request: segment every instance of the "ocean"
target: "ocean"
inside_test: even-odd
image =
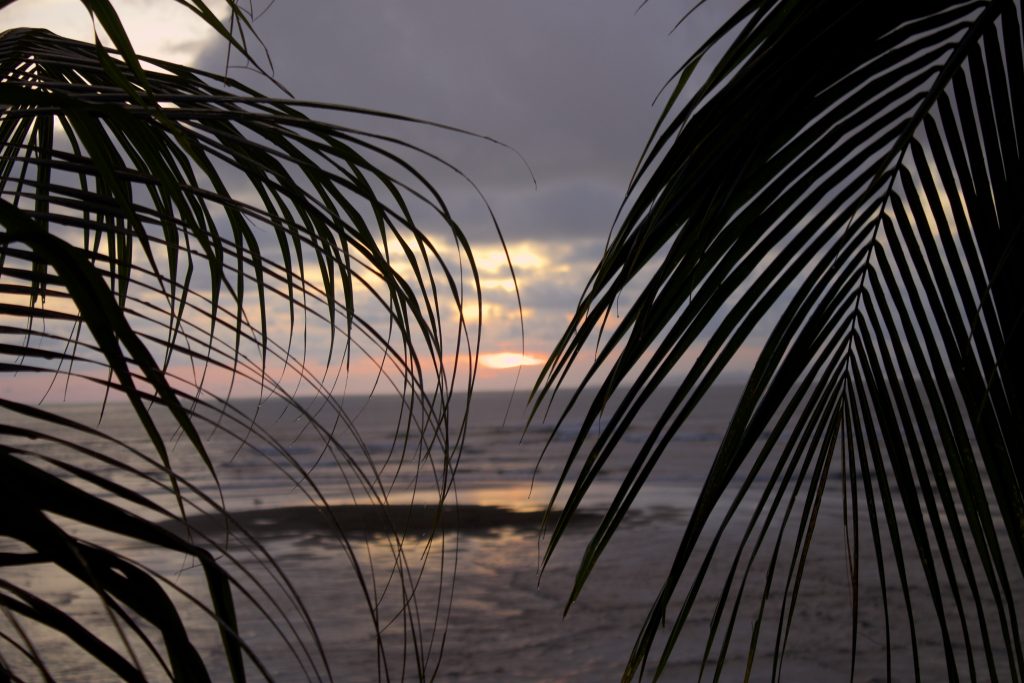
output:
[[[396,397],[348,397],[335,404],[235,401],[224,414],[201,410],[200,428],[215,475],[163,413],[152,413],[168,437],[170,456],[186,498],[191,532],[163,518],[164,525],[211,549],[238,580],[234,593],[241,633],[253,656],[246,668],[252,679],[362,681],[431,679],[441,681],[618,681],[652,601],[659,591],[738,396],[738,387],[716,387],[679,432],[573,605],[568,602],[581,555],[661,406],[639,415],[542,571],[541,562],[551,534],[542,527],[543,516],[581,422],[577,413],[557,428],[541,414],[528,423],[525,394],[477,393],[472,398],[461,454],[452,478],[437,443],[404,438],[429,419],[420,411],[404,411]],[[914,678],[914,641],[935,646],[937,628],[924,619],[913,636],[899,615],[900,588],[891,579],[884,589],[867,558],[860,574],[852,573],[839,466],[823,498],[798,602],[788,610],[783,578],[766,586],[762,575],[772,553],[763,551],[731,578],[732,553],[720,553],[709,567],[708,592],[695,606],[689,624],[667,664],[665,681],[697,680],[706,659],[708,680],[721,663],[723,680],[736,680],[750,667],[753,680],[771,680],[779,625],[792,615],[780,680],[810,681],[849,678],[851,647],[858,650],[855,680],[895,680]],[[89,462],[93,470],[175,513],[178,503],[129,405],[112,403],[100,415],[96,405],[58,406],[62,416],[98,428],[94,436],[66,433],[79,446],[116,453],[138,471]],[[218,646],[217,625],[204,610],[205,578],[196,560],[64,520],[66,529],[120,552],[162,577],[167,592],[187,616],[193,640],[217,681],[230,679]],[[0,578],[47,597],[116,649],[134,652],[150,675],[167,678],[141,636],[120,629],[90,589],[59,571],[28,566],[4,568]],[[107,681],[113,675],[54,632],[9,615],[0,640],[0,657],[30,680],[43,680],[16,645],[28,640],[43,657],[54,681]],[[730,623],[717,609],[716,582],[743,580],[747,595],[732,621],[735,646],[722,657],[705,656],[706,632],[715,622]],[[85,464],[84,456],[54,442],[34,440],[25,449]],[[917,657],[922,679],[946,678],[944,659]],[[909,566],[910,594],[927,604],[923,579]],[[722,548],[738,547],[744,526],[723,536]],[[763,627],[758,649],[748,658],[748,642]],[[769,591],[768,614],[758,614],[760,594]],[[444,515],[435,508],[440,489],[447,491]],[[678,606],[694,574],[692,567],[684,576]],[[215,510],[221,506],[235,517],[230,525]],[[741,506],[740,517],[757,513],[752,504]],[[888,634],[892,658],[880,658]],[[870,544],[865,536],[859,553],[868,558]],[[27,418],[10,415],[12,425]]]

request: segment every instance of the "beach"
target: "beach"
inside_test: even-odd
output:
[[[707,470],[725,430],[736,389],[716,389],[680,433],[588,579],[579,599],[566,609],[580,558],[649,423],[643,415],[599,480],[541,573],[541,562],[554,518],[544,513],[576,426],[527,425],[524,406],[499,393],[476,396],[463,452],[445,507],[439,510],[430,498],[437,488],[422,483],[426,466],[393,462],[395,421],[384,409],[361,412],[362,452],[382,459],[378,471],[385,497],[368,495],[346,470],[344,460],[326,461],[317,434],[284,410],[259,413],[260,423],[317,487],[280,464],[275,449],[213,437],[220,495],[231,521],[206,509],[190,511],[188,528],[168,519],[165,528],[232,558],[240,632],[263,668],[247,667],[255,681],[266,674],[278,680],[573,681],[619,681],[638,633],[670,567]],[[745,537],[757,507],[743,502],[718,540],[687,622],[666,664],[664,681],[721,679],[767,681],[849,680],[852,648],[856,647],[855,681],[915,680],[915,654],[920,680],[947,679],[941,633],[920,568],[909,562],[901,580],[890,547],[882,543],[885,589],[863,510],[855,537],[839,468],[827,478],[802,572],[792,565],[802,499],[799,494],[787,534],[776,523]],[[9,567],[3,577],[32,590],[45,591],[114,642],[118,637],[85,589],[51,573]],[[204,592],[205,579],[199,564],[188,557],[166,555],[122,539],[104,539],[165,576],[170,591]],[[198,605],[179,600],[197,624],[194,639],[218,680],[226,680],[216,627]],[[105,681],[110,673],[65,647],[49,666],[56,680]],[[964,599],[963,621],[972,646],[953,632],[954,658],[984,673],[977,611]],[[651,654],[655,659],[642,678],[647,681],[701,563],[688,566]],[[104,417],[110,429],[132,443],[143,443],[129,416],[115,410]],[[906,580],[916,619],[911,634],[900,582]],[[982,593],[980,614],[997,615],[996,596]],[[60,648],[60,637],[37,633],[37,646]],[[1010,656],[996,653],[995,668],[1008,676]],[[715,534],[702,535],[696,557],[703,558]],[[172,506],[167,492],[156,488],[147,494]],[[196,483],[204,477],[202,465],[185,471]],[[725,587],[742,601],[717,602]],[[1024,591],[1020,576],[1012,576],[1015,596]],[[731,645],[722,657],[721,644],[728,629]],[[749,645],[756,631],[758,646],[750,658]],[[775,656],[784,641],[786,656],[780,663]],[[721,522],[727,505],[711,521]]]

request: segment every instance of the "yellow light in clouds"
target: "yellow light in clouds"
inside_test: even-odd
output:
[[[543,359],[536,356],[514,352],[493,352],[480,354],[480,362],[484,367],[492,369],[507,369],[525,366],[539,365],[543,363]]]
[[[217,34],[183,3],[159,2],[134,0],[113,3],[138,54],[190,65],[199,57],[207,43]],[[100,32],[103,42],[109,44],[98,21],[94,23],[81,0],[34,0],[30,2],[17,2],[3,9],[1,31],[14,26],[25,26],[45,28],[65,37],[90,42],[94,41],[94,30]],[[226,4],[213,2],[213,11],[223,18],[226,14]]]
[[[543,247],[527,242],[521,242],[508,245],[508,256],[501,247],[489,246],[482,246],[473,250],[474,258],[481,273],[495,275],[508,273],[508,263],[510,259],[517,273],[549,269],[551,261],[543,251]]]

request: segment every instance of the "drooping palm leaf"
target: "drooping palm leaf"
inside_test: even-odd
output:
[[[208,614],[222,635],[224,657],[235,681],[244,679],[246,660],[268,673],[239,636],[234,605],[239,595],[268,616],[310,678],[331,678],[330,664],[300,597],[259,543],[225,523],[228,536],[183,540],[167,531],[163,522],[224,509],[216,494],[216,467],[201,430],[218,432],[270,455],[288,479],[316,505],[327,506],[327,495],[256,418],[227,402],[238,383],[284,399],[322,444],[323,456],[343,470],[354,496],[387,504],[389,489],[382,470],[410,469],[442,503],[451,486],[466,415],[448,410],[452,394],[472,390],[478,334],[461,312],[479,303],[476,271],[468,246],[436,190],[404,159],[420,151],[343,124],[317,123],[306,112],[365,120],[375,113],[268,98],[229,80],[184,67],[129,55],[111,28],[116,17],[105,2],[90,4],[124,56],[38,30],[15,29],[0,36],[0,373],[58,378],[48,396],[59,397],[64,381],[92,384],[103,394],[126,397],[149,438],[151,450],[118,440],[49,408],[4,400],[12,424],[1,428],[0,480],[5,484],[3,540],[21,550],[0,554],[0,567],[55,566],[94,591],[120,642],[103,642],[72,614],[4,574],[0,595],[6,627],[3,672],[36,669],[43,677],[61,653],[39,651],[26,620],[59,633],[122,678],[141,678],[160,670],[177,679],[201,680],[211,674],[179,609],[178,588],[150,569],[91,540],[109,533],[198,559],[207,575],[208,593],[182,596]],[[423,556],[406,557],[402,524],[395,521],[389,560],[364,567],[363,555],[337,530],[361,586],[377,636],[382,678],[394,667],[423,680],[437,670],[445,605],[437,596],[422,601],[438,615],[420,617],[415,590],[421,580]],[[368,361],[403,400],[397,430],[406,432],[385,464],[371,458],[334,393],[341,388],[346,369]],[[384,638],[394,605],[416,616],[397,619],[407,636],[397,656]],[[281,591],[264,590],[241,554],[251,553]],[[183,458],[198,458],[210,481],[192,481],[179,473]],[[466,260],[453,269],[431,240],[443,240]],[[132,495],[133,487],[161,489],[160,501]],[[208,376],[230,374],[229,387],[209,387]],[[292,398],[301,393],[321,396],[316,404]],[[367,571],[385,572],[379,585]],[[431,234],[418,225],[428,215]]]
[[[589,373],[599,387],[565,471],[574,477],[566,509],[575,511],[638,412],[664,389],[672,393],[582,559],[574,599],[659,459],[686,457],[671,440],[744,342],[761,349],[625,672],[626,679],[644,667],[661,626],[668,627],[657,669],[662,672],[674,647],[697,653],[717,680],[731,652],[750,670],[757,649],[773,652],[772,678],[778,681],[807,557],[823,499],[840,500],[847,540],[852,653],[858,652],[858,585],[870,579],[881,586],[885,623],[875,635],[891,661],[896,620],[909,621],[911,669],[919,673],[921,657],[944,659],[949,679],[1024,678],[1020,593],[1024,558],[1024,367],[1020,355],[1024,310],[1024,163],[1024,63],[1019,2],[837,3],[749,1],[681,69],[677,91],[640,164],[627,210],[539,384],[540,395],[555,389],[590,340],[601,340]],[[698,598],[717,604],[701,645],[680,637]],[[726,46],[702,83],[687,83],[710,50]],[[938,643],[925,643],[914,626],[938,623]],[[552,548],[572,517],[564,513],[553,528]],[[592,445],[584,439],[600,416],[603,431]],[[619,319],[612,316],[622,296],[634,301]],[[925,586],[923,596],[911,590],[912,574]]]

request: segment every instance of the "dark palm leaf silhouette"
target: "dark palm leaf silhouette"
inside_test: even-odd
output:
[[[624,674],[631,678],[649,661],[659,629],[666,628],[656,671],[662,671],[673,648],[694,652],[717,679],[731,651],[749,676],[755,650],[774,652],[772,679],[778,679],[803,575],[823,499],[841,500],[848,567],[852,652],[857,653],[859,587],[870,580],[880,585],[886,621],[873,634],[891,659],[900,619],[909,624],[909,654],[916,673],[923,657],[944,659],[949,679],[1024,678],[1020,591],[1024,554],[1024,361],[1020,355],[1024,314],[1024,63],[1019,2],[846,3],[749,1],[680,69],[677,87],[641,161],[622,219],[538,385],[541,397],[559,385],[572,363],[586,363],[597,387],[563,480],[573,479],[566,509],[575,510],[640,409],[670,387],[672,396],[628,472],[581,562],[574,599],[659,459],[681,457],[671,439],[746,341],[762,347]],[[699,596],[717,605],[700,641],[679,638]],[[718,48],[721,55],[697,85],[688,82]],[[914,629],[927,622],[939,624],[934,643]],[[553,529],[552,548],[572,517],[565,513]],[[600,418],[602,433],[591,443],[584,438]],[[723,572],[708,573],[712,557],[723,557]],[[580,354],[597,338],[596,360]],[[910,575],[919,576],[923,592],[912,590]],[[618,318],[617,307],[623,297],[632,302]]]
[[[246,660],[269,675],[239,633],[235,611],[240,597],[265,614],[312,679],[332,676],[302,599],[258,543],[232,532],[175,534],[164,522],[223,510],[204,433],[217,431],[276,459],[284,473],[315,505],[328,504],[315,482],[254,417],[209,388],[208,378],[221,372],[285,400],[323,444],[323,457],[343,469],[354,495],[387,505],[387,486],[334,397],[350,364],[368,357],[402,398],[398,427],[409,434],[395,443],[388,467],[410,469],[444,501],[458,457],[466,415],[448,410],[452,393],[472,391],[478,331],[460,313],[479,304],[476,271],[465,240],[435,189],[405,159],[419,154],[426,165],[439,160],[397,141],[308,117],[311,110],[352,122],[382,115],[350,108],[309,105],[269,98],[219,76],[136,56],[109,2],[85,2],[117,46],[111,51],[35,29],[10,30],[0,37],[0,373],[45,377],[58,397],[64,381],[84,382],[127,400],[149,440],[145,445],[67,416],[57,408],[0,398],[0,515],[0,568],[22,570],[0,576],[3,651],[0,678],[22,677],[28,669],[49,680],[52,666],[75,658],[37,646],[39,629],[49,629],[126,681],[163,673],[177,680],[210,680],[212,658],[197,645],[187,613],[202,612],[222,637],[221,665],[243,681]],[[377,584],[365,573],[364,554],[342,537],[378,635],[382,678],[392,666],[426,679],[437,669],[445,605],[438,594],[417,602],[419,551],[406,558],[401,523],[394,521],[391,560],[372,565],[388,579]],[[29,576],[25,567],[50,567],[91,588],[113,627],[100,637],[45,591],[10,578]],[[133,558],[105,547],[110,534],[197,560],[205,575],[205,591],[188,592]],[[451,267],[414,219],[430,216],[435,241],[444,229],[461,264]],[[187,2],[244,53],[246,33],[231,33],[199,2]],[[256,557],[273,588],[247,580],[249,555]],[[397,655],[383,640],[384,629],[405,628]],[[391,626],[393,606],[416,613]],[[301,393],[319,395],[319,402],[290,398]],[[283,334],[269,328],[287,320]]]

